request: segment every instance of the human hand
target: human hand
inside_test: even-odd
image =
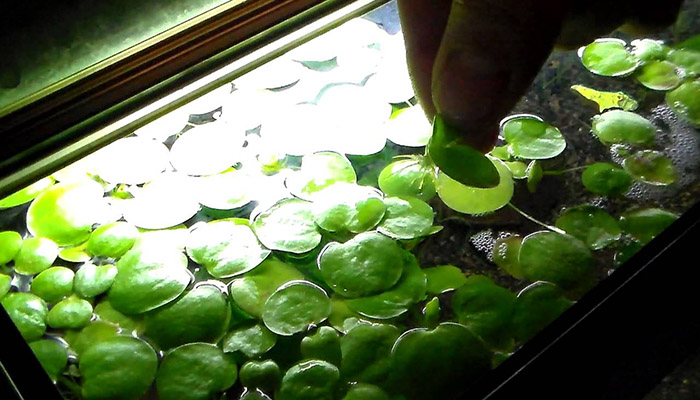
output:
[[[418,99],[430,119],[438,112],[451,124],[462,132],[464,143],[485,153],[492,148],[498,136],[498,123],[514,106],[527,89],[554,47],[558,46],[570,48],[586,44],[618,27],[641,32],[658,29],[673,23],[683,0],[668,0],[661,4],[657,1],[645,0],[621,0],[614,2],[607,0],[397,0],[406,44],[408,64]]]

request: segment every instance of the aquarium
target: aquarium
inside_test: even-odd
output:
[[[666,229],[677,229],[700,195],[700,103],[698,26],[679,24],[655,36],[634,37],[617,33],[576,50],[554,52],[526,95],[501,123],[498,145],[485,156],[456,142],[454,130],[439,117],[430,122],[414,99],[395,3],[359,2],[316,22],[301,40],[282,42],[227,65],[199,83],[163,98],[54,154],[54,161],[89,148],[100,148],[70,164],[49,161],[14,177],[24,179],[54,165],[54,170],[0,200],[0,296],[2,305],[46,373],[36,380],[51,380],[64,398],[257,399],[451,399],[487,381],[554,321],[560,322],[605,283],[613,281],[638,251],[648,255]],[[697,8],[697,2],[687,2],[685,14]]]

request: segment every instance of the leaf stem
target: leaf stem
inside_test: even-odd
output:
[[[561,175],[567,173],[576,171],[581,170],[586,168],[586,166],[578,166],[580,167],[575,167],[562,170],[543,171],[543,175]]]
[[[510,207],[515,211],[527,219],[545,228],[557,233],[563,234],[567,233],[566,232],[554,226],[549,225],[542,222],[531,216],[518,208],[513,204],[509,201],[508,206]]]

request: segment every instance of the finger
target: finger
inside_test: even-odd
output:
[[[440,45],[446,23],[449,15],[451,0],[398,0],[398,7],[405,41],[408,67],[411,75],[416,96],[427,115],[431,120],[435,113],[435,109],[432,101],[431,88],[433,64]]]
[[[437,112],[442,113],[447,122],[461,130],[466,144],[485,152],[492,148],[497,136],[498,122],[509,112],[525,91],[548,56],[560,31],[562,22],[571,0],[454,0],[434,66],[432,78],[432,97]]]

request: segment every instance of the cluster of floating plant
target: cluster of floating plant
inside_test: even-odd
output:
[[[163,399],[207,399],[225,391],[242,399],[450,399],[496,365],[564,311],[594,282],[594,251],[615,247],[615,263],[622,263],[678,217],[657,208],[632,209],[616,217],[591,204],[567,208],[552,225],[524,237],[513,235],[496,240],[492,261],[510,275],[531,283],[518,294],[483,275],[471,274],[453,265],[421,266],[411,250],[442,228],[434,222],[435,197],[457,212],[481,216],[509,205],[519,180],[534,193],[543,177],[571,172],[543,170],[541,161],[559,156],[567,146],[562,132],[536,116],[515,115],[501,124],[502,144],[486,156],[458,143],[458,135],[438,117],[431,128],[419,108],[409,102],[413,95],[405,68],[400,35],[388,35],[368,21],[356,20],[211,94],[0,201],[6,231],[0,232],[0,299],[50,377],[60,385],[66,395],[81,398],[138,398],[151,391]],[[594,163],[581,170],[585,189],[606,196],[623,196],[635,181],[656,185],[670,185],[677,177],[671,161],[652,147],[656,130],[651,122],[633,112],[637,102],[623,93],[609,93],[578,86],[575,90],[600,104],[601,114],[593,118],[593,133],[606,144],[631,144],[639,149],[627,155],[621,167],[613,163]],[[633,73],[647,88],[668,90],[669,105],[685,119],[697,124],[697,53],[643,40],[630,52],[620,42],[596,42],[582,51],[583,62],[592,72],[613,76]],[[423,154],[397,155],[397,145],[403,149],[426,150]],[[340,50],[335,41],[339,35],[347,40]],[[674,62],[677,83],[667,69]]]

